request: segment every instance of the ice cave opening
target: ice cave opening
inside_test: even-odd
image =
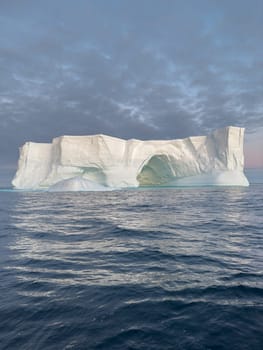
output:
[[[83,178],[97,183],[104,186],[107,184],[106,177],[104,172],[103,169],[96,167],[81,167],[80,169],[82,174],[81,174]]]
[[[137,176],[137,181],[139,182],[139,186],[151,186],[155,185],[160,186],[165,185],[169,183],[175,179],[175,173],[172,164],[172,159],[170,156],[163,154],[158,154],[153,156],[143,164]]]

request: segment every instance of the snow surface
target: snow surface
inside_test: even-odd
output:
[[[57,192],[76,191],[106,191],[111,190],[111,188],[104,186],[92,181],[83,178],[79,176],[60,181],[52,185],[48,188],[48,191],[53,192]]]
[[[46,189],[64,191],[71,191],[102,190],[112,188],[147,186],[203,186],[207,185],[240,186],[248,186],[249,184],[243,172],[244,163],[243,148],[244,129],[236,127],[227,127],[214,131],[210,136],[200,136],[174,140],[155,140],[145,141],[133,139],[125,140],[104,135],[80,136],[63,136],[53,139],[52,144],[45,144],[28,142],[20,148],[20,155],[17,172],[12,183],[15,188],[22,189]]]

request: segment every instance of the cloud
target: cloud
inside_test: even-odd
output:
[[[67,0],[29,1],[1,1],[0,70],[1,74],[0,89],[0,157],[6,161],[16,159],[18,146],[27,140],[46,142],[57,135],[104,133],[127,138],[175,138],[207,133],[213,129],[229,125],[245,126],[250,134],[263,124],[263,76],[261,35],[263,26],[260,14],[263,10],[261,1],[254,0],[253,5],[241,0],[213,2],[208,0],[179,2],[147,0],[135,1],[78,0],[73,2]]]

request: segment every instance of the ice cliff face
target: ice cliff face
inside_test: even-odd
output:
[[[63,190],[63,184],[66,184],[65,190],[87,190],[107,188],[111,187],[115,188],[145,186],[184,186],[207,185],[228,185],[247,186],[248,182],[243,172],[244,161],[243,148],[244,129],[236,127],[227,127],[214,131],[210,136],[190,137],[185,139],[144,141],[133,139],[125,140],[104,135],[80,136],[63,136],[53,139],[52,144],[46,144],[27,142],[20,150],[20,155],[17,172],[12,183],[15,188],[22,189],[46,189],[51,188]]]

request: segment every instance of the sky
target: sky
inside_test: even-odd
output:
[[[215,129],[230,125],[246,127],[245,156],[247,167],[263,167],[263,0],[60,0],[0,0],[0,172],[16,166],[19,148],[25,141],[50,142],[53,137],[64,135],[83,135],[102,133],[124,138],[159,139],[170,139],[198,135],[205,135]]]

